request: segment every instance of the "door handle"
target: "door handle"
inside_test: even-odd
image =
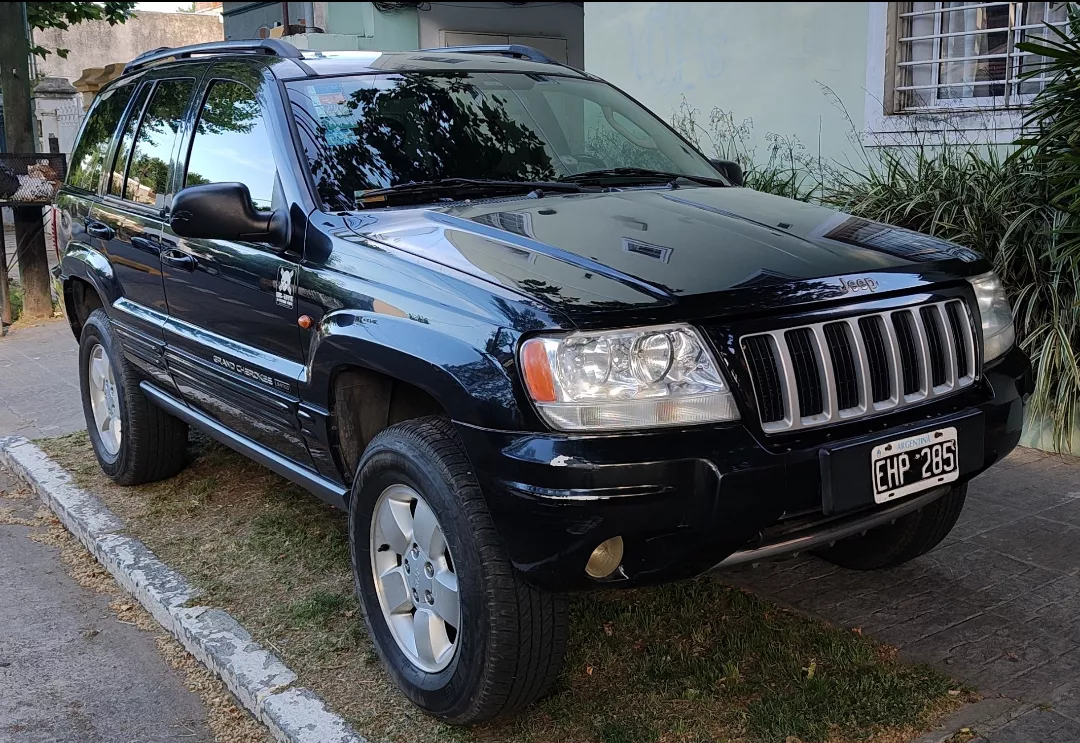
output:
[[[165,264],[172,267],[189,272],[193,272],[197,266],[197,262],[195,258],[189,254],[177,249],[170,249],[163,251],[160,255],[161,261]]]
[[[115,232],[111,227],[106,224],[96,220],[88,220],[85,224],[87,234],[95,238],[106,240],[110,240],[115,236]]]
[[[157,255],[160,251],[160,246],[154,239],[141,235],[131,236],[130,242],[134,248]]]

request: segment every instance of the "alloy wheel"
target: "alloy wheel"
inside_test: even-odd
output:
[[[376,503],[371,526],[370,551],[375,586],[383,616],[400,649],[413,664],[428,673],[444,670],[453,658],[459,636],[460,606],[457,576],[443,530],[430,506],[416,490],[404,484],[396,484],[384,489]]]

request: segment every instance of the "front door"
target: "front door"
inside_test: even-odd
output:
[[[192,77],[143,82],[136,92],[106,176],[105,196],[92,209],[86,221],[86,232],[107,256],[123,296],[114,304],[113,323],[122,338],[127,357],[146,373],[160,379],[168,379],[161,352],[167,307],[159,256],[163,213],[177,137],[194,92],[196,79]]]
[[[297,381],[304,369],[295,297],[298,255],[253,243],[180,238],[166,225],[160,245],[170,319],[166,326],[167,357],[172,376],[188,403],[237,432],[305,466],[312,463],[298,425]],[[182,186],[235,181],[247,186],[256,209],[266,210],[275,205],[276,166],[263,111],[252,85],[214,77],[211,72],[203,94],[203,102],[192,134]]]

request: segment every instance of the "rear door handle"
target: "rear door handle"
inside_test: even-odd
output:
[[[189,272],[193,272],[197,266],[197,262],[194,257],[178,249],[172,248],[161,252],[160,257],[162,262],[167,265],[175,268]]]
[[[87,234],[92,237],[110,241],[115,235],[114,230],[106,224],[95,220],[88,220],[85,224]]]

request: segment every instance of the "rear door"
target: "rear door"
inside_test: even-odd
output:
[[[297,462],[310,466],[311,461],[298,424],[297,380],[304,369],[295,297],[301,244],[282,251],[257,243],[181,238],[165,227],[162,257],[170,320],[166,332],[169,367],[187,402],[233,430]],[[282,191],[277,178],[275,131],[268,113],[271,102],[261,77],[244,65],[220,62],[210,71],[199,95],[200,103],[190,141],[181,158],[182,178],[177,187],[222,182],[240,182],[247,186],[255,209],[284,208]]]
[[[121,337],[128,357],[145,371],[157,377],[165,374],[162,354],[163,327],[167,312],[160,258],[161,233],[178,137],[196,87],[197,78],[193,76],[144,80],[136,91],[107,172],[104,197],[92,209],[86,230],[108,257],[122,296],[113,303],[112,319]]]

